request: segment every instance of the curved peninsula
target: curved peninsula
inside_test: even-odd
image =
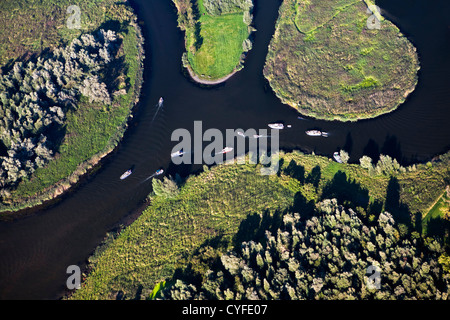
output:
[[[302,114],[319,119],[349,121],[375,117],[395,110],[415,88],[418,80],[419,60],[415,48],[393,23],[381,17],[377,7],[368,1],[354,0],[314,0],[308,1],[284,0],[280,8],[275,33],[271,41],[264,70],[264,74],[276,94],[282,102],[295,108]]]
[[[142,45],[143,39],[133,10],[126,2],[118,3],[112,0],[92,1],[72,1],[70,9],[62,4],[55,7],[51,0],[44,0],[41,4],[15,11],[15,2],[7,1],[0,12],[1,19],[11,21],[4,28],[15,28],[13,39],[8,32],[2,33],[2,62],[3,66],[0,83],[0,212],[6,213],[37,206],[62,194],[79,181],[79,179],[115,148],[125,132],[132,109],[138,100],[142,79],[144,53]],[[45,24],[46,31],[43,37],[38,29]]]
[[[181,30],[185,31],[185,41],[186,51],[183,55],[182,60],[183,65],[188,71],[191,77],[195,82],[208,85],[214,85],[225,81],[237,72],[243,68],[245,53],[251,50],[252,43],[248,36],[255,30],[251,25],[253,4],[252,0],[226,0],[222,1],[204,0],[173,0],[178,12],[178,24]]]

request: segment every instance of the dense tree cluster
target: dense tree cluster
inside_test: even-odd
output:
[[[279,228],[276,232],[265,231],[265,238],[258,241],[243,242],[238,252],[230,252],[222,256],[214,269],[206,272],[200,284],[189,283],[187,280],[175,279],[174,284],[165,288],[162,292],[162,299],[448,299],[450,291],[449,275],[442,271],[442,266],[437,262],[442,250],[439,243],[433,240],[423,245],[418,239],[402,239],[394,224],[393,216],[386,212],[380,214],[377,221],[372,225],[365,225],[351,209],[346,209],[338,205],[336,199],[330,200],[326,199],[318,204],[317,212],[309,218],[303,218],[297,213],[285,214]],[[380,282],[376,282],[377,272],[380,276]]]
[[[246,12],[250,11],[253,7],[252,0],[203,0],[203,4],[207,12],[211,15],[219,15],[229,13],[242,11]]]
[[[100,75],[105,65],[112,61],[118,46],[118,40],[115,32],[100,30],[96,35],[84,34],[66,47],[57,49],[45,58],[40,57],[35,61],[30,61],[25,64],[21,62],[16,63],[10,72],[0,76],[0,149],[6,150],[0,156],[0,188],[4,190],[17,184],[21,178],[27,177],[34,172],[37,168],[42,167],[54,156],[55,145],[52,139],[65,122],[65,114],[69,108],[74,108],[81,95],[85,96],[92,102],[111,104],[111,99],[107,87],[100,79]]]
[[[157,179],[153,179],[152,182],[152,189],[154,193],[158,196],[165,198],[172,198],[176,196],[179,192],[179,188],[178,185],[180,182],[180,177],[177,173],[176,179],[169,178],[165,176],[162,180]]]
[[[361,167],[362,167],[368,170],[370,175],[390,175],[399,173],[403,173],[407,171],[416,171],[416,166],[414,165],[406,167],[401,166],[396,159],[389,156],[381,154],[378,161],[375,166],[372,162],[372,159],[368,156],[364,156],[359,159]]]

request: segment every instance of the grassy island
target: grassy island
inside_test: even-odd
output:
[[[416,87],[419,62],[415,48],[393,23],[385,19],[380,19],[378,28],[373,17],[381,15],[375,10],[376,15],[367,9],[373,6],[370,1],[354,0],[284,0],[279,10],[279,16],[276,26],[276,30],[271,42],[264,70],[264,74],[277,96],[285,103],[298,110],[302,114],[316,118],[329,120],[354,121],[359,119],[370,118],[395,110]]]
[[[372,164],[370,157],[363,157],[358,164],[337,163],[325,157],[293,152],[280,155],[280,169],[276,175],[264,176],[260,174],[261,164],[231,164],[208,167],[203,172],[182,181],[179,177],[153,181],[153,194],[149,196],[151,203],[138,219],[117,233],[109,235],[91,258],[87,277],[81,288],[73,293],[71,299],[145,299],[159,297],[164,286],[171,291],[169,298],[189,299],[207,288],[212,288],[212,299],[232,296],[238,299],[253,292],[240,290],[240,284],[247,286],[249,282],[238,277],[229,279],[227,262],[239,261],[230,252],[237,249],[239,259],[245,258],[243,242],[255,241],[258,248],[250,248],[250,252],[261,253],[265,263],[271,264],[258,242],[265,246],[268,242],[264,241],[267,229],[276,238],[285,234],[286,229],[276,232],[283,224],[294,219],[300,223],[319,228],[317,218],[322,219],[318,209],[336,212],[334,224],[345,216],[355,216],[355,224],[366,233],[353,234],[351,243],[360,241],[359,249],[349,246],[355,269],[366,268],[366,261],[376,260],[385,268],[386,257],[408,250],[425,251],[421,257],[435,268],[441,268],[437,262],[449,240],[450,223],[443,212],[439,214],[433,209],[450,182],[450,154],[443,155],[434,162],[403,167],[388,156],[380,156],[380,160]],[[355,286],[356,292],[347,291],[348,283],[344,288],[336,287],[327,296],[343,297],[352,295],[377,299],[396,294],[393,289],[398,285],[403,286],[402,279],[406,269],[392,264],[399,276],[389,277],[389,285],[381,296],[360,292],[361,286]],[[324,242],[321,228],[316,244],[306,244],[305,250],[310,247],[315,256],[304,268],[312,272],[326,261],[332,263],[333,274],[345,276],[347,253],[342,251],[342,261],[338,263],[330,261],[329,252],[319,254],[315,245]],[[272,286],[272,293],[267,289],[259,296],[269,298],[283,297],[285,292],[277,286],[275,273],[270,272],[265,276]],[[417,288],[426,299],[438,296],[436,289],[439,281],[417,273],[416,277],[425,276],[429,290],[424,287]],[[380,230],[378,226],[380,220],[389,220],[388,234],[392,245],[400,246],[399,250],[382,247],[385,234],[375,237]],[[335,229],[327,225],[329,238],[340,248],[335,239],[344,236],[343,225],[349,224],[351,230],[351,219]],[[234,283],[229,289],[216,291],[224,280],[216,273],[221,270],[226,278]],[[273,256],[273,268],[279,268],[278,260],[283,265],[291,260]],[[417,262],[413,251],[408,251],[408,263]],[[191,281],[201,291],[178,293],[189,290]],[[363,265],[357,266],[359,254],[364,254]],[[254,254],[249,266],[256,268]],[[435,228],[422,228],[423,221]],[[318,278],[331,272],[318,273],[314,276]],[[294,275],[296,262],[289,266]],[[442,277],[442,268],[434,278]],[[337,212],[333,203],[342,206]],[[366,238],[374,227],[373,237]],[[409,287],[406,296],[412,295]],[[245,269],[238,274],[247,274]],[[397,295],[399,300],[406,295]],[[327,284],[333,289],[332,281]],[[243,263],[235,269],[243,268]],[[293,235],[286,235],[289,240]],[[430,220],[430,209],[433,216]]]
[[[10,212],[37,205],[56,197],[78,182],[79,178],[115,148],[126,129],[128,119],[139,95],[142,77],[144,53],[142,45],[143,41],[135,14],[127,3],[112,0],[64,1],[45,0],[41,1],[26,0],[20,1],[2,1],[0,8],[0,19],[4,26],[0,34],[2,71],[0,82],[0,212]]]
[[[177,8],[179,27],[185,31],[185,39],[186,51],[182,59],[183,64],[188,70],[192,78],[199,83],[214,84],[225,80],[243,67],[244,54],[251,49],[252,44],[249,38],[250,33],[254,30],[251,26],[252,18],[251,12],[253,7],[252,0],[226,0],[222,1],[206,0],[173,0]]]

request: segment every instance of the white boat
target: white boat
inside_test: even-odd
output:
[[[255,134],[254,136],[253,134],[253,138],[257,139],[263,137],[263,135],[259,135]]]
[[[219,153],[223,154],[233,151],[233,148],[231,147],[226,147],[220,152]]]
[[[123,180],[125,179],[132,174],[132,170],[130,169],[128,170],[120,176],[120,179]]]
[[[184,152],[180,150],[178,151],[177,151],[173,153],[171,153],[171,157],[174,158],[172,157],[177,157],[183,155],[184,153]]]
[[[327,132],[323,132],[319,130],[309,130],[304,132],[306,133],[306,134],[310,136],[324,136],[324,137],[328,136],[328,133]]]
[[[281,123],[270,123],[272,124],[268,124],[268,125],[270,128],[279,130],[284,129],[284,125]]]
[[[239,131],[238,130],[237,134],[243,137],[245,137],[245,134],[243,132]]]
[[[155,172],[155,176],[160,175],[165,171],[162,169],[160,169]]]
[[[334,152],[333,157],[336,161],[336,162],[341,163],[343,163],[342,158],[341,160],[340,153],[338,152]]]
[[[163,99],[164,98],[160,97],[159,101],[159,105],[160,107],[163,103]]]

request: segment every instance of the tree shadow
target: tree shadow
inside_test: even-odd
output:
[[[448,230],[448,222],[438,217],[434,218],[430,218],[427,222],[426,233],[426,235],[430,237],[434,237],[445,238],[446,234],[446,229]],[[447,224],[447,228],[445,228],[446,226],[445,225]]]
[[[391,177],[388,184],[386,192],[385,211],[391,213],[393,217],[398,224],[401,223],[407,225],[410,229],[412,226],[411,217],[408,206],[400,201],[400,186],[397,177]]]
[[[336,198],[340,204],[350,207],[354,209],[359,206],[366,210],[368,206],[369,202],[369,194],[368,190],[362,187],[354,180],[347,179],[346,173],[339,171],[334,175],[332,180],[328,182],[322,191],[321,199],[329,199]]]
[[[371,138],[368,142],[368,144],[364,147],[363,154],[369,157],[373,160],[373,163],[376,163],[379,159],[380,153],[378,144],[372,139]]]
[[[305,180],[306,183],[309,183],[313,185],[316,189],[316,190],[318,189],[321,177],[321,169],[319,165],[318,165],[314,167],[308,175]]]
[[[381,149],[381,154],[385,155],[389,155],[391,157],[395,159],[400,163],[402,159],[402,155],[400,143],[397,140],[396,136],[390,136],[388,135]]]
[[[313,200],[307,201],[307,200],[301,192],[297,192],[294,197],[294,200],[292,208],[291,207],[291,212],[299,213],[301,215],[302,219],[307,219],[313,216],[315,212],[315,204]]]
[[[194,25],[194,40],[195,38],[194,46],[196,50],[200,49],[203,43],[203,38],[201,35],[201,23],[199,20],[200,18],[200,14],[197,3],[193,3],[192,7],[193,19],[196,21]]]
[[[283,173],[292,177],[295,179],[299,180],[302,183],[306,182],[305,181],[305,170],[303,166],[302,165],[298,165],[294,160],[291,160],[288,166],[284,169],[283,168]],[[320,166],[319,169],[320,171]]]
[[[265,242],[265,232],[270,231],[273,235],[281,225],[283,220],[283,216],[286,214],[286,210],[282,211],[277,210],[272,214],[267,210],[261,214],[255,213],[248,215],[246,219],[242,221],[239,227],[238,231],[234,236],[232,241],[235,252],[240,252],[241,244],[244,242],[252,241],[261,242]]]
[[[345,143],[343,147],[343,151],[344,150],[350,155],[352,151],[353,146],[353,142],[351,134],[351,132],[349,132],[346,137],[346,139]]]

